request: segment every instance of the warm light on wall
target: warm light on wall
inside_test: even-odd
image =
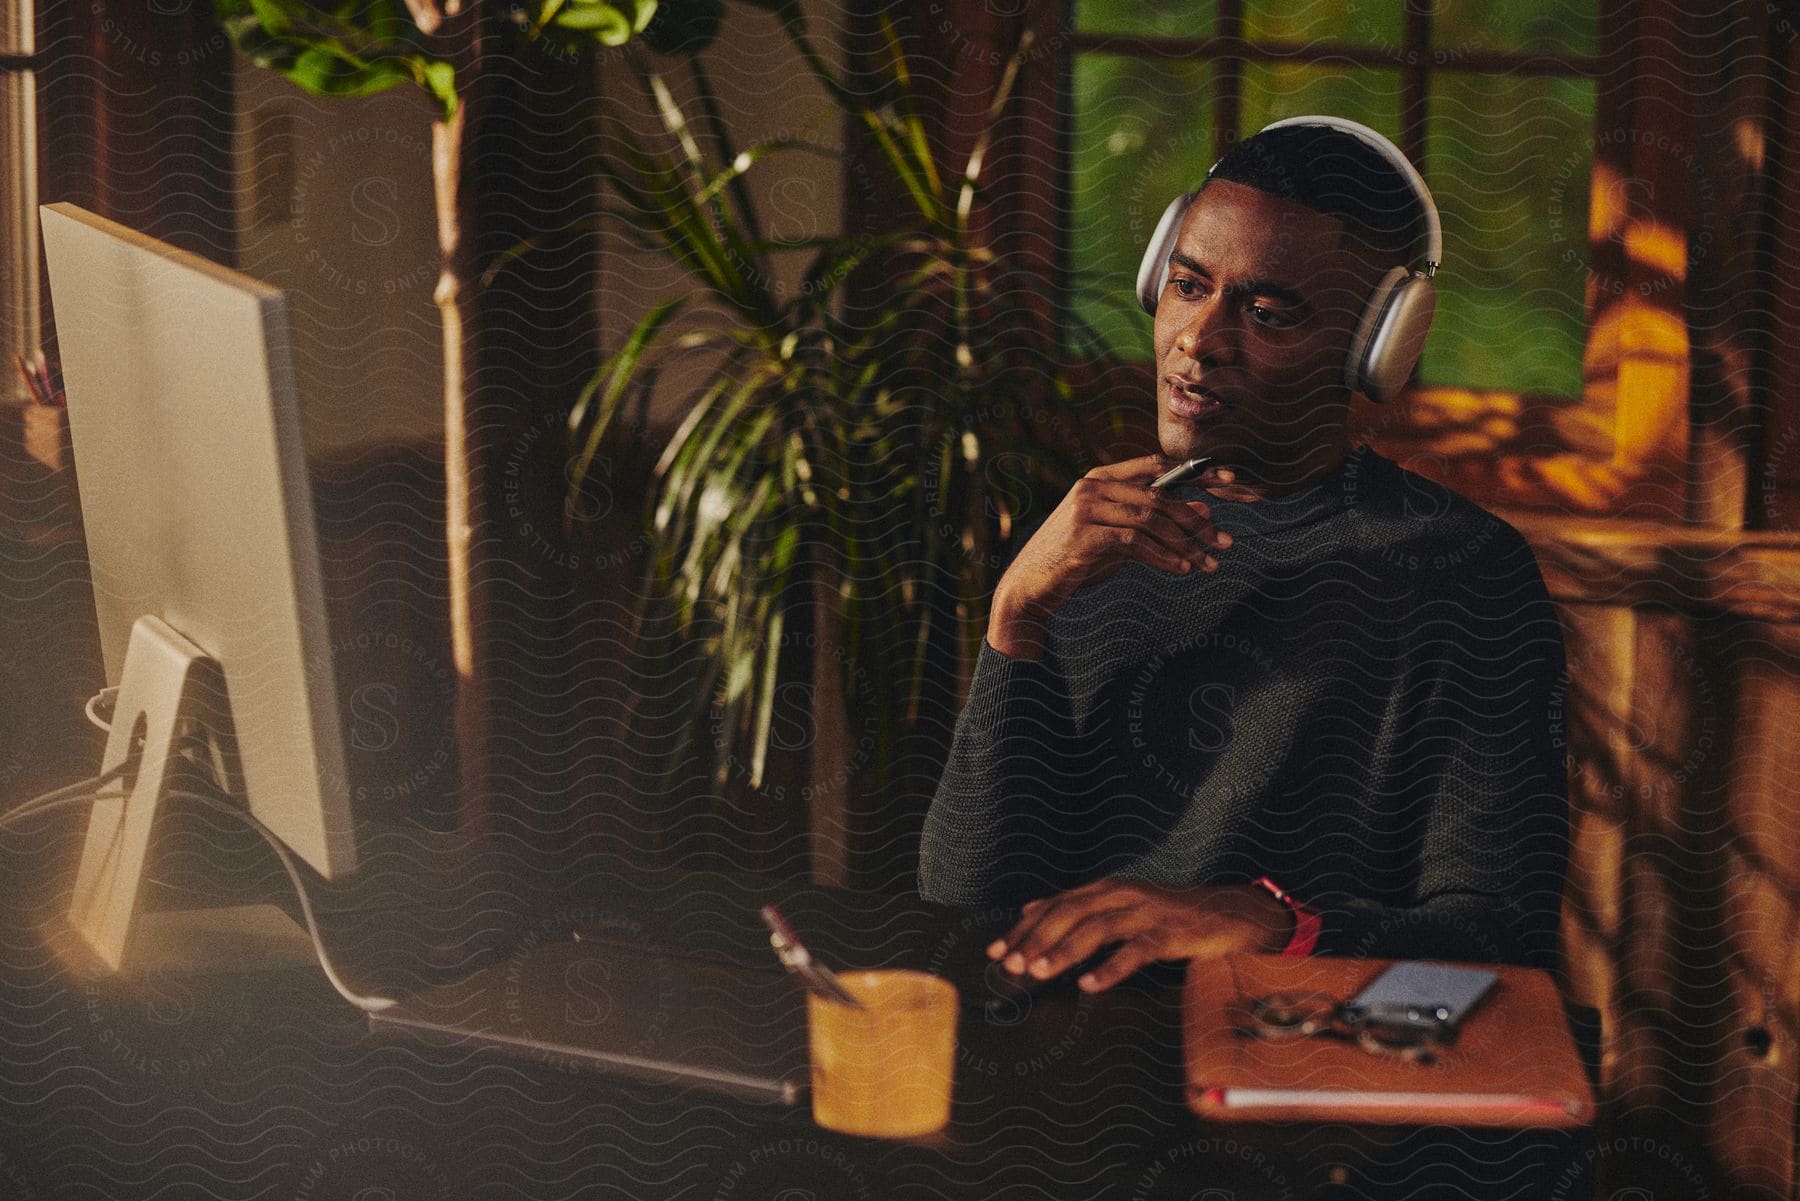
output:
[[[1600,463],[1578,455],[1560,455],[1533,462],[1540,481],[1540,503],[1551,501],[1588,513],[1606,513],[1625,495],[1641,473],[1622,463]]]
[[[1605,242],[1621,230],[1629,212],[1629,182],[1607,163],[1598,160],[1594,163],[1590,195],[1588,235],[1590,243]]]
[[[1624,243],[1628,258],[1635,264],[1649,267],[1676,281],[1685,281],[1687,264],[1685,236],[1679,231],[1654,221],[1634,221],[1627,226],[1624,233]]]
[[[1587,375],[1614,368],[1625,355],[1685,361],[1688,351],[1688,336],[1683,314],[1659,306],[1639,296],[1627,295],[1608,305],[1596,315],[1590,340],[1590,353],[1583,373]]]
[[[1753,118],[1745,117],[1735,121],[1730,132],[1738,155],[1753,172],[1761,174],[1764,168],[1765,152],[1765,137],[1761,123]]]

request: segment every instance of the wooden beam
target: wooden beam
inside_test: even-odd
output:
[[[1403,46],[1324,42],[1299,44],[1253,41],[1236,36],[1177,38],[1119,34],[1071,33],[1070,45],[1075,52],[1104,53],[1153,58],[1212,58],[1229,57],[1258,62],[1305,62],[1344,66],[1403,68],[1408,65],[1408,50]],[[1598,77],[1605,69],[1604,56],[1524,53],[1448,48],[1430,51],[1430,70],[1525,76]]]
[[[1760,248],[1769,213],[1767,136],[1771,107],[1780,104],[1781,66],[1767,51],[1767,13],[1755,6],[1732,6],[1716,18],[1690,22],[1697,67],[1693,95],[1696,168],[1689,172],[1687,320],[1693,352],[1691,380],[1692,444],[1687,516],[1694,523],[1722,529],[1742,529],[1752,509],[1751,464],[1762,413],[1753,370],[1758,346],[1765,349],[1774,281]]]
[[[1432,16],[1429,0],[1406,0],[1404,15],[1403,49],[1407,60],[1400,71],[1401,95],[1399,118],[1400,139],[1399,147],[1422,175],[1426,173],[1426,152]]]
[[[1242,95],[1245,64],[1243,58],[1227,55],[1214,62],[1213,92],[1215,109],[1212,122],[1214,137],[1213,157],[1216,162],[1239,139],[1242,120]],[[1217,27],[1223,39],[1234,43],[1242,40],[1244,17],[1242,0],[1218,0]]]
[[[1619,321],[1614,461],[1645,472],[1638,502],[1679,519],[1685,512],[1684,479],[1689,437],[1688,394],[1690,348],[1685,316],[1689,183],[1695,165],[1695,127],[1688,103],[1696,77],[1686,23],[1678,0],[1646,0],[1639,7],[1630,121],[1623,129],[1629,143],[1618,160],[1627,167],[1621,178],[1606,181],[1624,203],[1618,226],[1605,229],[1602,236],[1619,239],[1624,249],[1624,292],[1611,303]],[[1600,136],[1616,136],[1619,130],[1605,129]]]
[[[1768,109],[1759,131],[1765,169],[1754,275],[1763,285],[1751,302],[1750,387],[1753,410],[1752,433],[1747,456],[1750,480],[1745,492],[1749,525],[1767,529],[1800,529],[1800,363],[1791,351],[1800,335],[1800,239],[1793,234],[1800,221],[1800,145],[1800,106],[1794,93],[1794,81],[1800,77],[1800,39],[1771,29],[1768,33],[1770,71]]]

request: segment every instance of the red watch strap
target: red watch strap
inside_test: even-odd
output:
[[[1322,922],[1321,915],[1282,889],[1269,878],[1265,876],[1255,879],[1254,884],[1263,888],[1291,910],[1295,920],[1295,927],[1289,941],[1280,953],[1285,956],[1299,957],[1311,954],[1319,938]]]

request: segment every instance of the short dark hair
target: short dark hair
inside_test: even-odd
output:
[[[1409,180],[1384,155],[1357,136],[1329,126],[1297,125],[1265,130],[1232,145],[1209,174],[1207,182],[1223,178],[1302,205],[1340,220],[1349,232],[1383,257],[1397,264],[1411,265],[1424,232],[1424,213]]]

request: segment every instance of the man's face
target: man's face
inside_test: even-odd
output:
[[[1290,479],[1322,461],[1334,461],[1346,446],[1349,393],[1343,382],[1343,368],[1358,316],[1378,277],[1379,268],[1333,217],[1235,182],[1219,180],[1205,187],[1185,216],[1155,317],[1154,338],[1158,379],[1158,432],[1163,453],[1178,460],[1211,454],[1271,483]]]

